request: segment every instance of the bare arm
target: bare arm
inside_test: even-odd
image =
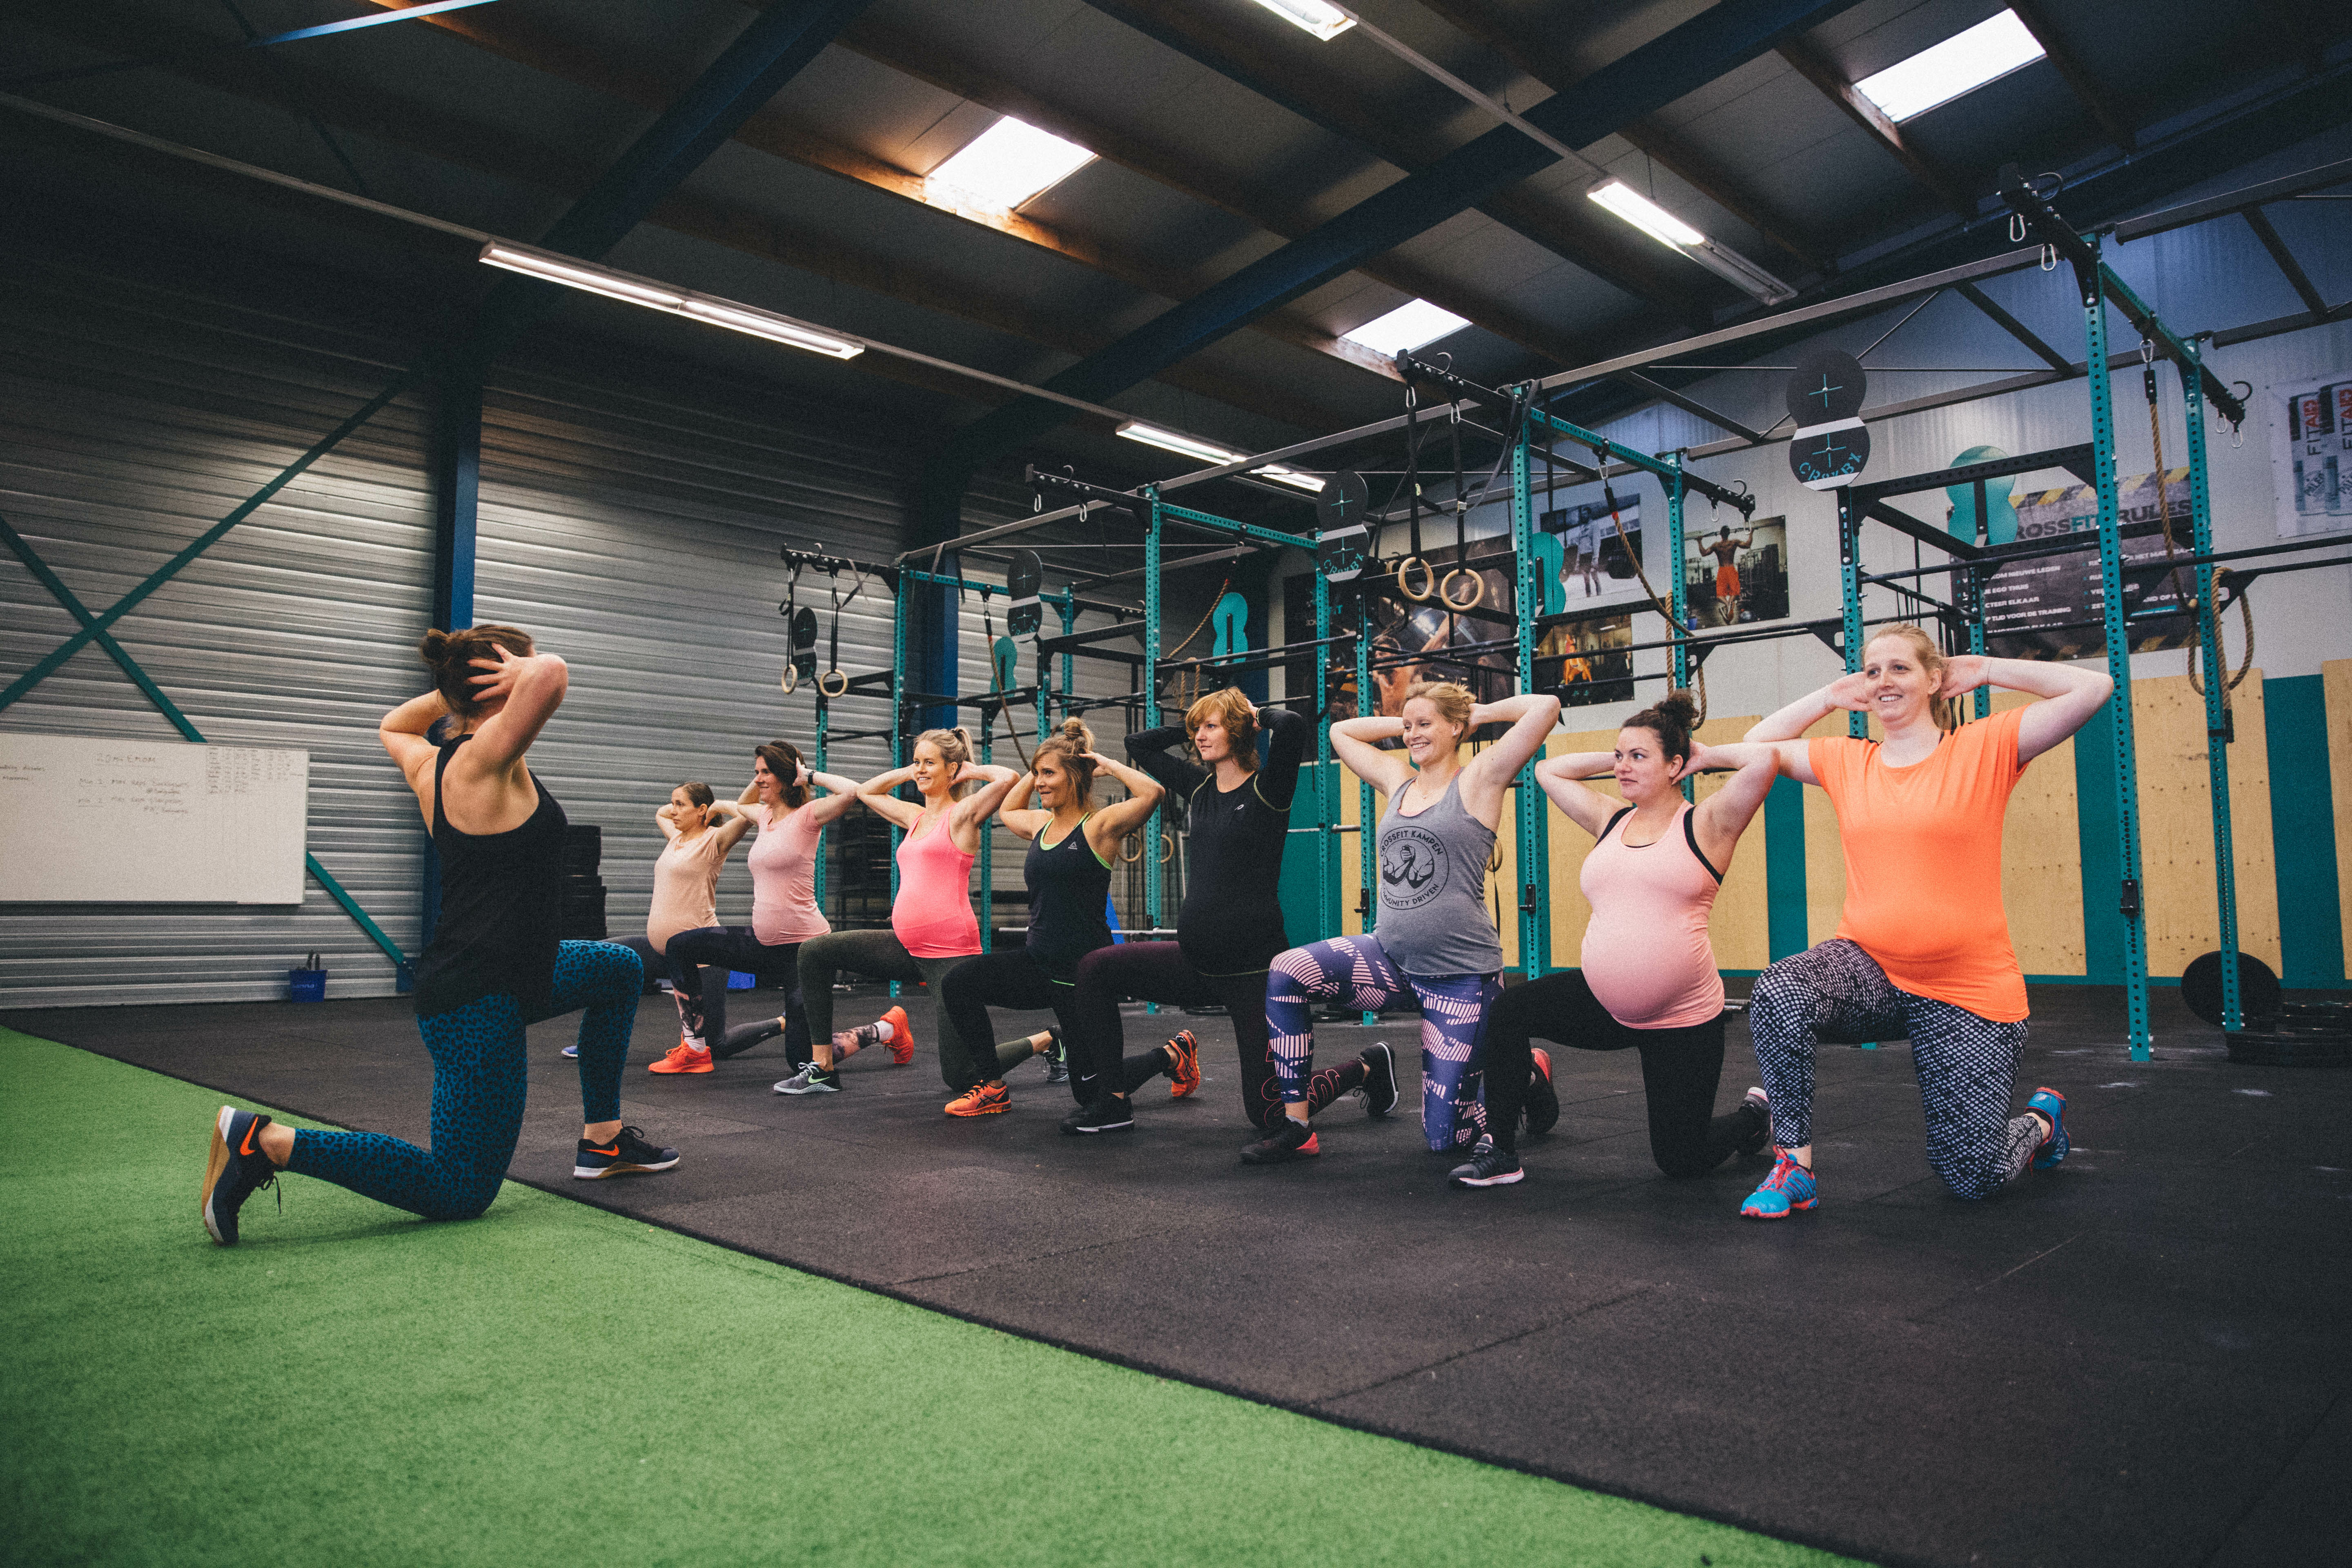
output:
[[[1579,780],[1612,773],[1615,761],[1611,752],[1587,752],[1544,759],[1536,763],[1535,777],[1554,804],[1572,821],[1597,838],[1613,815],[1626,804],[1588,787]]]
[[[1727,867],[1739,838],[1780,776],[1781,757],[1778,747],[1759,744],[1724,749],[1746,754],[1748,759],[1723,786],[1695,808],[1693,831],[1708,860],[1719,871]],[[1685,777],[1696,771],[1702,748],[1695,747],[1691,765],[1685,769]]]
[[[493,647],[496,658],[477,658],[471,663],[483,672],[473,677],[477,701],[505,698],[504,707],[477,729],[472,742],[462,753],[473,769],[485,773],[505,770],[520,760],[561,704],[568,689],[568,668],[561,657],[548,652],[519,658],[503,647]]]
[[[667,845],[675,844],[680,836],[675,821],[675,806],[666,804],[655,813],[655,819]]]
[[[2003,689],[2026,692],[2041,700],[2027,707],[2021,720],[2018,740],[2019,763],[2021,766],[2068,740],[2107,702],[2115,685],[2105,671],[2048,661],[2007,659],[1969,655],[1948,659],[1938,689],[1940,696],[1958,697],[1988,684]]]
[[[1412,765],[1402,752],[1384,752],[1372,742],[1402,735],[1402,720],[1395,717],[1365,716],[1331,725],[1330,735],[1334,754],[1347,767],[1385,797],[1412,775]]]
[[[711,822],[706,830],[719,836],[722,858],[740,840],[754,824],[754,820],[742,808],[730,803],[720,802],[713,805]]]
[[[1000,765],[966,763],[960,769],[955,782],[979,781],[983,786],[953,806],[948,825],[961,851],[976,852],[979,834],[989,818],[997,814],[1021,775],[1013,769]]]
[[[425,737],[432,725],[449,711],[437,689],[408,700],[388,713],[379,722],[379,742],[402,771],[413,788],[421,793],[438,751]]]
[[[1025,773],[1015,778],[1008,788],[1004,805],[998,812],[998,819],[1010,830],[1024,841],[1034,838],[1051,820],[1052,813],[1032,807],[1029,804],[1034,798],[1036,782],[1034,773]]]
[[[1090,753],[1100,771],[1109,773],[1129,791],[1129,798],[1097,810],[1087,820],[1088,843],[1099,852],[1113,848],[1127,834],[1143,826],[1166,793],[1162,785],[1150,774],[1099,753]]]
[[[801,783],[814,784],[830,793],[813,799],[802,808],[814,814],[812,821],[818,827],[840,818],[860,802],[858,782],[841,776],[803,768],[801,774]]]
[[[1508,721],[1511,725],[1503,737],[1473,758],[1462,772],[1460,786],[1463,806],[1491,829],[1498,823],[1504,794],[1511,781],[1540,750],[1559,718],[1559,699],[1545,693],[1527,693],[1496,703],[1475,706],[1471,718],[1472,730],[1490,721]]]
[[[897,798],[891,792],[911,780],[913,771],[910,766],[893,769],[854,785],[854,793],[868,808],[902,829],[910,829],[917,826],[922,814],[921,806]]]

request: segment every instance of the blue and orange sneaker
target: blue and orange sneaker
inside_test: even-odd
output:
[[[2070,1152],[2071,1143],[2063,1121],[2066,1100],[2063,1093],[2048,1087],[2039,1087],[2029,1099],[2026,1109],[2041,1113],[2049,1119],[2052,1131],[2038,1148],[2032,1163],[2033,1169],[2051,1169],[2061,1163]]]
[[[1742,1205],[1739,1213],[1742,1217],[1772,1220],[1788,1217],[1792,1212],[1813,1209],[1819,1202],[1814,1174],[1797,1162],[1786,1150],[1774,1147],[1775,1163],[1765,1179]]]
[[[201,1212],[207,1233],[219,1246],[236,1246],[239,1238],[238,1215],[243,1204],[256,1192],[275,1186],[278,1170],[259,1144],[259,1133],[272,1123],[269,1115],[223,1105],[215,1116],[201,1193]]]

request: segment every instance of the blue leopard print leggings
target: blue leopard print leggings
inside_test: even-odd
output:
[[[565,942],[560,944],[546,1010],[526,1017],[514,994],[494,994],[417,1022],[435,1063],[430,1152],[394,1137],[362,1131],[297,1131],[288,1170],[321,1179],[429,1219],[465,1219],[488,1209],[504,1178],[519,1138],[527,1087],[525,1025],[581,1010],[578,1060],[585,1122],[609,1121],[619,1118],[619,1088],[643,981],[641,961],[628,947],[605,942]]]
[[[1377,1011],[1415,1002],[1422,1011],[1423,1121],[1427,1146],[1433,1152],[1467,1148],[1486,1128],[1481,1092],[1483,1028],[1486,1012],[1500,990],[1496,974],[1408,975],[1396,968],[1374,935],[1340,937],[1286,951],[1274,961],[1265,983],[1270,1049],[1283,1100],[1293,1102],[1308,1100],[1313,1044],[1310,1002],[1335,1001],[1350,1010]]]

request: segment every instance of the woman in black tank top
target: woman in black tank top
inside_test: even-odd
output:
[[[384,716],[378,733],[415,794],[441,865],[440,918],[419,964],[415,1000],[420,1032],[435,1061],[431,1151],[378,1133],[286,1129],[261,1113],[224,1106],[217,1114],[201,1201],[204,1221],[216,1243],[235,1244],[241,1203],[285,1169],[318,1177],[428,1218],[470,1218],[488,1207],[503,1180],[520,1132],[527,1079],[523,1033],[528,1023],[582,1010],[578,1054],[585,1120],[572,1173],[582,1179],[670,1169],[679,1158],[619,1121],[619,1084],[643,978],[637,954],[620,943],[561,942],[556,935],[566,814],[524,761],[528,748],[564,699],[569,672],[560,657],[537,653],[525,632],[487,625],[458,633],[429,632],[418,651],[435,673],[436,689]]]
[[[1164,792],[1150,776],[1094,752],[1092,732],[1073,718],[1035,749],[1030,773],[1014,782],[1005,800],[1022,803],[1035,795],[1043,809],[1006,807],[998,813],[1007,827],[1031,843],[1024,867],[1032,900],[1025,946],[969,959],[944,976],[940,1001],[963,1040],[993,1039],[987,1007],[1055,1010],[1061,1033],[1070,1033],[1076,965],[1082,957],[1113,941],[1106,915],[1111,868],[1121,838],[1146,822]],[[1001,1078],[971,1082],[946,1108],[947,1114],[968,1117],[1003,1112],[1010,1096]],[[1097,771],[1108,772],[1129,790],[1129,798],[1099,809],[1091,807],[1091,784]],[[1082,1107],[1094,1096],[1093,1085],[1074,1071],[1070,1084]],[[972,1071],[994,1072],[995,1060],[982,1054]]]

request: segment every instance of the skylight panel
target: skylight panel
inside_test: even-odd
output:
[[[930,173],[926,181],[927,196],[935,191],[982,207],[1009,211],[1017,208],[1058,183],[1097,156],[1091,151],[1008,116],[1004,117]]]
[[[1855,89],[1894,121],[1900,123],[1976,89],[2045,57],[2043,49],[2014,11],[2004,11],[1891,67],[1854,83]]]
[[[1468,320],[1418,298],[1341,335],[1343,339],[1384,356],[1417,350],[1471,324]]]

